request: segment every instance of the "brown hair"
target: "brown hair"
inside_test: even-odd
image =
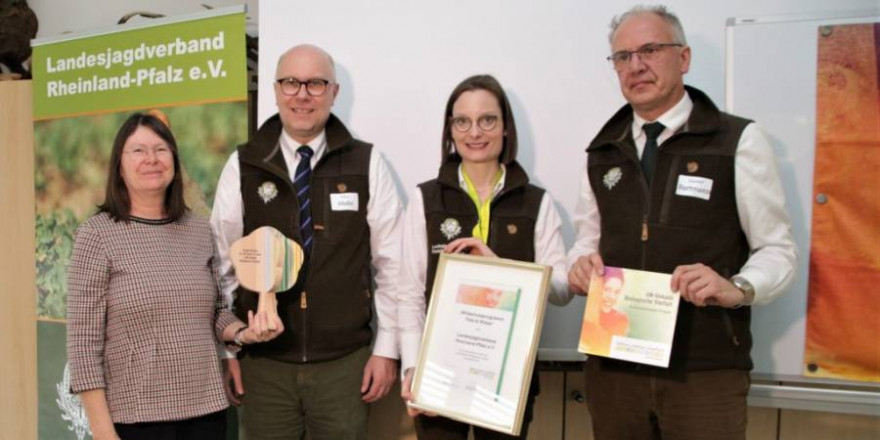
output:
[[[459,83],[450,95],[446,106],[442,140],[441,163],[445,163],[451,159],[461,161],[460,157],[456,151],[451,131],[451,124],[453,108],[456,101],[464,92],[479,90],[484,90],[495,96],[501,109],[504,132],[503,146],[499,161],[504,164],[508,164],[516,160],[517,150],[517,136],[513,113],[507,97],[499,82],[493,76],[484,74],[472,76]]]
[[[168,125],[152,111],[148,113],[135,113],[128,117],[119,129],[117,133],[112,147],[104,202],[98,206],[99,212],[106,212],[116,221],[130,221],[131,200],[120,169],[123,149],[127,140],[140,126],[150,129],[167,143],[172,152],[174,165],[174,176],[166,191],[164,201],[164,210],[168,220],[175,221],[179,219],[188,211],[183,194],[183,184],[177,143]]]

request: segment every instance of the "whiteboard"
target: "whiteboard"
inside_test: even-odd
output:
[[[752,351],[756,372],[784,379],[790,376],[802,376],[803,370],[809,261],[815,143],[818,26],[826,25],[880,22],[880,9],[844,13],[771,17],[747,17],[730,19],[727,24],[726,111],[755,119],[769,135],[776,155],[798,251],[797,277],[788,293],[767,306],[754,308],[752,327],[756,342]]]
[[[608,25],[613,16],[640,2],[635,1],[527,0],[450,0],[439,2],[415,2],[400,0],[296,2],[265,0],[260,2],[259,34],[260,42],[258,117],[261,122],[276,112],[271,84],[278,56],[293,44],[310,43],[323,47],[335,58],[341,90],[333,110],[358,137],[373,143],[390,162],[401,194],[409,194],[416,184],[436,176],[445,103],[454,86],[469,75],[487,72],[496,76],[507,91],[513,107],[520,141],[519,160],[535,183],[549,190],[562,214],[564,242],[570,247],[575,236],[571,220],[585,163],[584,149],[601,127],[624,102],[613,70],[604,58],[609,54]],[[743,0],[732,2],[707,2],[696,0],[671,0],[666,3],[681,18],[694,56],[686,82],[703,90],[723,109],[724,104],[725,24],[728,17],[750,14],[769,15],[795,12],[816,13],[830,10],[855,10],[876,7],[876,0],[839,0],[832,5],[826,0]],[[584,303],[579,297],[564,307],[548,306],[539,354],[542,360],[582,360],[576,349]],[[759,327],[755,340],[781,340],[785,335],[770,328],[765,336]],[[752,352],[756,359],[771,357],[766,353]],[[764,364],[769,372],[783,363]]]

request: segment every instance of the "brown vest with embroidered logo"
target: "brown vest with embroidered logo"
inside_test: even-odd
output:
[[[506,165],[506,173],[504,189],[491,201],[489,235],[487,245],[500,257],[530,262],[534,262],[535,255],[534,242],[534,231],[544,190],[528,183],[528,176],[516,162]],[[470,237],[479,217],[476,206],[466,191],[460,187],[458,176],[459,161],[453,159],[441,166],[438,178],[419,185],[423,198],[428,242],[428,266],[426,274],[426,296],[429,301],[440,252],[443,246],[458,238]],[[458,223],[459,228],[458,234],[446,236],[444,224]]]
[[[338,358],[370,344],[372,337],[370,326],[372,315],[371,303],[370,232],[366,219],[369,196],[369,165],[372,146],[355,139],[335,116],[331,115],[325,127],[327,148],[312,172],[310,191],[311,213],[315,229],[313,248],[302,269],[297,284],[287,292],[278,292],[278,312],[285,326],[284,332],[272,341],[245,347],[250,355],[267,357],[288,362],[310,362]],[[251,141],[238,149],[240,163],[245,235],[262,226],[273,226],[291,239],[300,242],[298,199],[278,142],[282,128],[280,118],[276,115],[266,122]],[[256,309],[257,297],[255,293],[239,287],[235,301],[236,314],[246,321],[247,311]],[[358,205],[357,211],[331,209],[330,196],[338,193],[356,194]],[[277,194],[266,202],[259,194],[259,188],[268,182],[276,188]]]
[[[734,160],[740,136],[750,121],[720,112],[706,95],[688,86],[686,90],[695,105],[685,127],[660,145],[652,184],[648,186],[641,170],[631,131],[634,110],[627,104],[603,128],[588,148],[588,175],[599,209],[601,221],[600,253],[606,265],[667,273],[672,273],[677,265],[704,263],[726,278],[738,273],[748,258],[750,249],[739,220],[735,195]],[[750,308],[729,309],[711,306],[700,308],[682,300],[679,309],[669,370],[693,371],[731,368],[748,370],[752,368],[751,357]],[[707,199],[685,195],[680,184],[690,179],[712,184]],[[616,365],[616,361],[602,360],[605,365]]]

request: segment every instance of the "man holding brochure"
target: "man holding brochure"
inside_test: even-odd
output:
[[[591,277],[603,275],[604,265],[672,274],[671,289],[681,295],[669,368],[662,368],[592,356],[586,363],[587,400],[593,420],[595,438],[744,439],[751,359],[750,306],[768,303],[788,286],[794,274],[795,250],[781,186],[771,148],[766,137],[752,121],[721,112],[703,91],[684,85],[683,76],[688,72],[691,56],[679,19],[662,6],[632,8],[611,22],[609,61],[617,74],[627,104],[610,119],[587,148],[587,162],[574,219],[578,237],[569,257],[569,280],[571,293],[586,295]]]

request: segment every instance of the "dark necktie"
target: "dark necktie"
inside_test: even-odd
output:
[[[650,185],[652,181],[658,152],[658,146],[657,139],[665,128],[663,124],[659,122],[644,124],[642,127],[646,135],[646,141],[642,155],[641,162],[641,166],[647,182]]]
[[[294,175],[294,186],[297,192],[297,196],[299,204],[300,232],[302,237],[304,252],[310,254],[313,241],[313,226],[311,214],[309,191],[310,187],[311,169],[310,161],[314,151],[307,145],[303,145],[297,149],[300,159]]]

